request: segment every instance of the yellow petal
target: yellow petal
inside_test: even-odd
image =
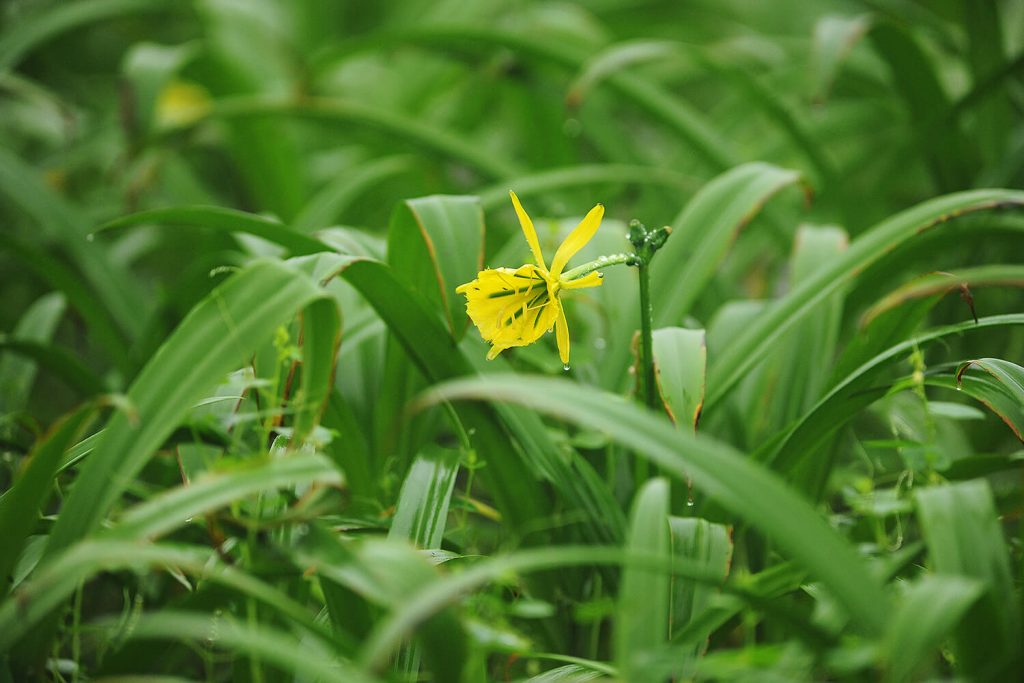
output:
[[[535,229],[533,225],[532,221],[523,208],[517,196],[513,191],[509,192],[523,232],[535,259],[536,264],[542,268],[546,268],[544,259]]]
[[[558,310],[555,324],[556,332],[556,341],[560,357],[564,365],[568,367],[569,361],[570,341],[567,321],[562,304],[557,301]]]
[[[563,280],[561,283],[561,289],[579,289],[600,286],[603,282],[603,275],[599,272],[595,271],[583,277],[572,280]]]
[[[559,247],[551,264],[550,272],[552,279],[557,279],[568,262],[578,251],[590,241],[600,225],[604,212],[604,206],[598,203],[584,218],[579,224],[567,237]]]
[[[544,271],[533,265],[526,265],[516,270],[506,268],[490,269],[480,272],[476,280],[460,286],[456,291],[467,296],[467,312],[485,340],[500,348],[490,351],[495,355],[505,348],[529,344],[540,338],[551,326],[557,313],[552,306],[548,280],[544,276]]]

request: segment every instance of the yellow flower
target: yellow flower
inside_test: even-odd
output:
[[[517,269],[501,268],[482,270],[476,279],[457,288],[456,292],[466,295],[468,314],[485,340],[493,345],[486,357],[491,360],[507,348],[531,344],[555,327],[557,345],[562,362],[568,366],[570,345],[567,321],[560,298],[562,291],[597,286],[602,283],[601,274],[595,271],[571,281],[563,277],[564,266],[596,233],[604,213],[604,206],[597,204],[559,246],[549,269],[546,265],[533,224],[514,192],[509,192],[523,231],[536,263],[524,265]]]

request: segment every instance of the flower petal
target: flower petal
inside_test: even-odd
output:
[[[596,271],[584,276],[573,280],[563,280],[560,288],[568,290],[594,287],[599,286],[603,283],[603,276],[600,272]]]
[[[542,268],[546,268],[545,262],[534,226],[530,218],[523,208],[516,194],[512,191],[509,192],[523,232],[527,242],[535,259],[536,264]]]
[[[548,280],[544,277],[546,273],[537,266],[530,264],[515,270],[507,268],[490,269],[479,272],[477,279],[460,286],[456,291],[467,296],[467,312],[485,340],[493,344],[490,358],[508,347],[526,345],[539,339],[552,325],[557,312],[553,309]]]
[[[584,218],[579,224],[567,237],[559,247],[551,264],[550,272],[553,279],[557,279],[568,262],[593,236],[599,227],[604,214],[604,206],[598,203]]]
[[[555,322],[557,347],[564,366],[568,366],[569,362],[570,342],[567,320],[561,301],[557,302],[558,310],[558,315]]]

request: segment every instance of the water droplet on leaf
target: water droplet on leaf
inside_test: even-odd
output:
[[[570,365],[568,364],[564,364],[563,366],[563,370],[565,371],[569,371],[570,369]]]

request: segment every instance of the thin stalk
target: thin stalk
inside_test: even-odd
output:
[[[622,264],[629,265],[638,265],[638,258],[636,254],[624,253],[620,253],[600,257],[594,260],[567,271],[562,274],[562,279],[567,280],[576,280],[592,272],[609,266]]]
[[[652,308],[650,294],[650,265],[643,261],[638,267],[639,281],[641,340],[638,371],[640,392],[644,403],[649,409],[657,409],[658,401],[653,354],[652,327]]]

